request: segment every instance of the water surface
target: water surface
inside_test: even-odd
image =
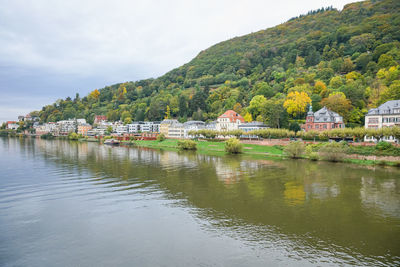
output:
[[[121,147],[110,147],[94,143],[8,138],[0,138],[0,266],[271,266],[324,265],[391,266],[400,264],[400,173],[397,169],[322,162],[258,159],[241,156],[217,157],[192,153]]]

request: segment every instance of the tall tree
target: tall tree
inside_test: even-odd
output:
[[[287,96],[285,101],[282,105],[286,108],[287,112],[295,117],[300,114],[304,113],[306,111],[306,107],[311,103],[311,99],[308,95],[307,93],[303,92],[293,91],[295,92],[290,92]]]

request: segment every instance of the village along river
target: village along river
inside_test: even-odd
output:
[[[330,266],[334,265],[385,266],[400,265],[400,171],[394,168],[370,167],[336,163],[287,160],[255,159],[243,156],[215,156],[129,147],[112,147],[95,143],[83,143],[53,140],[0,138],[0,266],[299,266]]]

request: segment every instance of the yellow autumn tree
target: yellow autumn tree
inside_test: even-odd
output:
[[[248,111],[244,116],[244,120],[247,122],[252,122],[253,120],[252,116]]]
[[[170,108],[168,104],[167,107],[165,114],[165,118],[164,116],[165,119],[170,119],[171,115],[170,117]]]
[[[97,89],[93,90],[89,95],[89,97],[95,100],[97,100],[99,98],[100,94],[99,90]]]
[[[293,91],[295,92],[290,92],[287,96],[285,101],[283,105],[289,114],[293,115],[294,117],[306,111],[306,107],[311,103],[311,99],[308,95],[307,93],[303,92]]]
[[[314,86],[314,92],[315,94],[319,94],[324,91],[326,91],[327,87],[325,83],[322,81],[316,81],[316,82]]]
[[[120,85],[118,89],[118,100],[121,101],[123,100],[126,93],[127,93],[126,84],[127,83],[124,83]]]

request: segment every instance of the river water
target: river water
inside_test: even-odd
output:
[[[387,266],[400,265],[400,171],[394,168],[370,167],[336,163],[266,159],[261,157],[256,159],[244,156],[217,156],[129,147],[112,147],[95,143],[9,138],[0,138],[0,266],[316,266],[352,265],[361,266]]]

